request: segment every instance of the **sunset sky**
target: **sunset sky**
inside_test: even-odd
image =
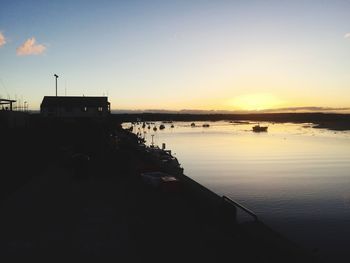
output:
[[[94,96],[108,95],[113,109],[152,109],[253,110],[310,106],[342,108],[350,107],[350,1],[303,0],[297,1],[190,1],[144,1],[26,1],[2,0],[0,6],[0,97],[22,98],[28,102],[31,109],[38,109],[43,96],[55,94],[54,73],[59,75],[59,94]]]

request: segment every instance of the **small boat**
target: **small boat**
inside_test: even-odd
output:
[[[195,127],[197,125],[195,123],[191,123],[191,127]]]
[[[165,127],[162,123],[159,127],[160,131],[161,130],[165,129]]]
[[[210,125],[208,124],[203,124],[202,127],[210,127]]]
[[[254,131],[252,132],[267,132],[268,126],[260,126],[259,124],[254,126],[253,126],[252,130]]]

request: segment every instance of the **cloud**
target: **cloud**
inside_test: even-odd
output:
[[[2,32],[0,32],[0,47],[1,47],[6,44],[6,39]]]
[[[345,38],[350,38],[350,32],[349,32],[345,34],[344,37]]]
[[[18,56],[35,55],[39,55],[43,53],[46,49],[46,46],[41,44],[36,44],[36,40],[33,36],[32,38],[27,39],[23,44],[16,49],[16,52]]]

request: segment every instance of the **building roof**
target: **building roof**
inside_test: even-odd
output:
[[[75,96],[45,96],[41,104],[41,107],[56,107],[58,106],[63,107],[61,106],[70,107],[96,107],[105,106],[109,104],[108,99],[108,97],[95,97]]]

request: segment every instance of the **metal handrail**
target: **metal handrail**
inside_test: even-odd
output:
[[[242,205],[236,201],[233,200],[226,196],[225,195],[221,197],[221,196],[209,189],[204,186],[196,181],[189,177],[184,174],[181,175],[188,180],[194,183],[198,186],[206,191],[211,193],[217,197],[222,199],[222,200],[227,202],[235,207],[237,207],[241,209],[251,216],[252,216],[257,223],[257,221],[261,222],[258,218],[258,217],[254,212],[247,208]]]
[[[234,201],[231,199],[225,196],[222,196],[223,200],[226,201],[231,204],[240,208],[247,213],[253,217],[255,221],[258,221],[258,217],[254,212],[247,208],[235,201]]]

